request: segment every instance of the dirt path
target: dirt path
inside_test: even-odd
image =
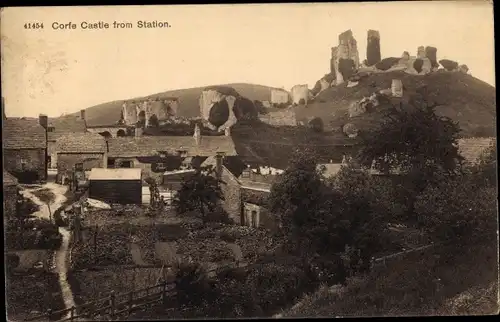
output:
[[[62,241],[60,249],[55,252],[55,269],[59,277],[59,282],[66,309],[75,306],[74,297],[67,279],[68,263],[68,252],[71,233],[66,227],[59,227],[59,231],[62,236]],[[62,207],[67,198],[65,196],[68,187],[50,182],[50,183],[45,184],[38,188],[28,188],[22,192],[25,197],[31,199],[36,204],[40,206],[40,210],[32,214],[38,218],[49,219],[50,215],[48,206],[42,202],[32,192],[36,190],[45,189],[49,189],[55,194],[55,199],[50,205],[50,210],[53,214],[58,208]]]

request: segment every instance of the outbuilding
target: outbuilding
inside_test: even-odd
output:
[[[90,173],[89,178],[89,198],[100,200],[108,203],[129,204],[142,204],[142,190],[141,169],[137,168],[120,168],[116,169],[102,168],[93,168]]]

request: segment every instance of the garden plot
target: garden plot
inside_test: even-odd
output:
[[[46,312],[49,308],[53,310],[60,310],[64,308],[64,303],[60,291],[57,274],[38,271],[31,274],[11,274],[7,275],[6,282],[7,312],[9,321],[21,321],[28,317],[38,315]]]

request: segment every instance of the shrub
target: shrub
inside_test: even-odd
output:
[[[380,70],[384,71],[388,70],[399,62],[400,58],[394,57],[390,57],[382,59],[380,62],[379,62],[375,64],[375,67]]]
[[[442,59],[444,60],[440,60],[439,62],[443,67],[445,70],[450,71],[456,70],[458,67],[458,63],[455,61],[450,60],[446,59]]]
[[[419,58],[420,59],[416,59],[413,64],[414,69],[419,73],[422,71],[423,64],[423,60]]]
[[[205,218],[205,222],[210,223],[210,222],[215,223],[219,223],[230,224],[234,221],[230,218],[228,213],[224,210],[220,208],[214,211],[207,213]]]
[[[314,131],[320,133],[324,131],[324,127],[323,120],[319,117],[315,117],[309,121],[309,127]]]
[[[175,282],[178,301],[181,306],[198,306],[202,305],[203,301],[212,295],[212,291],[206,270],[198,263],[180,263],[176,268],[176,278]]]
[[[17,268],[20,262],[20,259],[18,255],[16,254],[7,254],[6,257],[6,267],[7,271]]]

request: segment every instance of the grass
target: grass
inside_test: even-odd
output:
[[[62,298],[57,275],[52,273],[40,272],[41,271],[31,274],[10,274],[6,276],[6,286],[7,308],[8,320],[21,320],[27,317],[44,313],[50,308],[54,311],[64,309],[64,302]]]
[[[450,117],[459,123],[463,131],[463,137],[476,136],[476,132],[481,132],[482,136],[495,136],[496,102],[495,88],[488,84],[477,79],[470,75],[456,72],[436,72],[424,76],[412,75],[399,71],[374,74],[360,80],[359,85],[351,88],[340,86],[330,88],[320,93],[314,102],[302,111],[309,116],[319,116],[323,119],[325,124],[330,124],[331,128],[336,128],[339,124],[346,121],[347,108],[352,101],[358,100],[379,90],[390,88],[392,79],[402,79],[405,95],[413,94],[420,86],[426,86],[430,97],[446,105],[436,108],[439,114]],[[379,119],[379,114],[366,114],[350,120],[361,129],[371,124]]]
[[[448,246],[443,249],[426,252],[421,256],[408,258],[392,263],[385,269],[376,270],[365,276],[356,277],[350,280],[346,287],[340,288],[333,292],[319,291],[317,295],[304,298],[302,304],[284,313],[284,317],[333,316],[389,316],[432,315],[442,311],[445,300],[474,287],[483,285],[485,289],[498,279],[498,271],[497,267],[498,257],[496,245],[478,245],[462,250],[457,256],[457,250],[452,246]],[[438,276],[441,280],[442,286],[441,292],[437,290],[435,280]],[[454,313],[446,309],[444,313]],[[481,312],[486,314],[491,312]],[[480,262],[481,266],[476,265]]]

